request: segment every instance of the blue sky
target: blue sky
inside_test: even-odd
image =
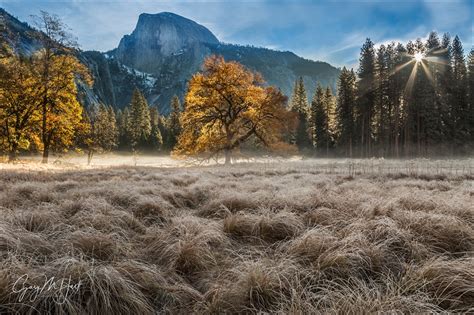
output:
[[[89,0],[0,0],[0,6],[24,21],[31,21],[30,15],[45,10],[59,15],[70,27],[84,50],[96,50],[105,51],[116,47],[121,37],[132,32],[140,13],[155,13],[167,11],[182,15],[206,26],[223,42],[242,44],[249,44],[282,50],[289,50],[310,59],[327,61],[337,66],[354,66],[357,62],[359,50],[366,37],[370,37],[376,43],[386,43],[392,40],[405,42],[418,37],[424,38],[432,30],[459,35],[467,52],[471,49],[473,41],[474,24],[474,0],[412,0],[389,1],[377,0],[329,0],[325,1],[309,0],[262,0],[242,1],[218,0],[211,1],[163,0],[159,1],[143,0],[97,1]]]

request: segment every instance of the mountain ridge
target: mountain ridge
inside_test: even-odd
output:
[[[91,90],[85,86],[80,87],[80,100],[87,105],[100,102],[111,105],[117,109],[121,109],[127,105],[135,88],[142,90],[151,106],[157,106],[161,114],[168,114],[170,109],[169,104],[172,97],[177,94],[183,100],[187,87],[187,83],[193,74],[200,70],[203,60],[208,56],[213,54],[222,55],[225,59],[238,61],[251,70],[260,72],[268,84],[277,86],[284,94],[291,97],[294,82],[299,76],[303,77],[308,93],[308,99],[312,96],[317,83],[331,87],[335,92],[337,80],[340,70],[326,62],[309,60],[301,57],[290,51],[281,51],[260,47],[237,45],[220,42],[210,30],[194,21],[170,12],[162,12],[157,14],[143,13],[138,17],[136,26],[132,33],[123,36],[116,48],[106,52],[90,51],[81,51],[78,56],[90,69],[94,78],[94,85]],[[21,34],[22,49],[30,51],[38,48],[32,43],[28,43],[28,33],[35,30],[0,8],[0,16],[6,15],[10,28]]]

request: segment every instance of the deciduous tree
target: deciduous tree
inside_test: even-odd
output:
[[[193,76],[189,83],[189,89],[185,99],[186,107],[180,118],[182,129],[174,153],[182,156],[194,155],[210,157],[223,152],[225,156],[225,163],[230,164],[232,151],[253,137],[263,144],[269,147],[278,147],[290,120],[290,116],[285,108],[286,98],[280,91],[272,87],[265,87],[262,76],[233,61],[227,62],[220,56],[211,56],[205,60],[202,72]]]
[[[8,154],[10,162],[16,159],[18,151],[24,149],[29,149],[31,141],[38,141],[37,134],[37,124],[39,120],[39,103],[36,97],[37,78],[33,74],[31,61],[27,58],[10,55],[9,57],[0,60],[0,145]]]
[[[33,59],[38,80],[37,97],[40,102],[40,109],[42,122],[41,127],[41,135],[43,155],[43,163],[47,163],[50,149],[63,150],[72,144],[76,127],[82,119],[82,107],[77,98],[77,91],[76,80],[80,79],[88,85],[92,84],[92,80],[87,68],[73,55],[76,51],[76,46],[74,38],[66,32],[67,28],[57,16],[41,11],[40,16],[36,17],[36,26],[40,32],[35,33],[42,45],[42,49],[34,55]]]

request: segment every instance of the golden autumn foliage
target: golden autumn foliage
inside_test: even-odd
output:
[[[229,164],[232,150],[237,149],[246,141],[253,139],[270,148],[282,149],[283,137],[293,119],[291,114],[285,108],[286,98],[280,91],[273,87],[266,87],[262,76],[247,69],[236,61],[227,62],[220,56],[211,56],[204,61],[203,71],[193,76],[189,83],[189,89],[185,99],[185,108],[180,118],[182,129],[174,154],[180,156],[198,156],[211,157],[224,151],[226,162]]]
[[[31,142],[39,143],[35,127],[39,120],[38,103],[35,98],[35,94],[37,90],[37,79],[34,75],[32,65],[25,59],[10,56],[0,59],[0,148],[9,153],[9,160],[14,160],[18,150],[30,148]]]
[[[36,75],[39,79],[38,86],[38,93],[37,97],[40,103],[39,109],[42,117],[42,144],[40,149],[45,150],[53,149],[57,151],[63,150],[71,145],[74,138],[74,134],[82,119],[82,106],[77,99],[77,90],[76,79],[80,78],[84,82],[90,85],[92,81],[91,77],[86,67],[75,57],[71,55],[54,55],[48,56],[46,51],[41,51],[34,57],[33,62],[37,71]]]
[[[35,35],[42,46],[41,50],[34,55],[33,60],[34,66],[38,80],[38,99],[40,103],[39,109],[41,117],[41,149],[43,153],[43,162],[47,163],[50,149],[57,151],[63,151],[72,145],[75,132],[81,126],[82,112],[82,107],[77,99],[77,90],[76,81],[79,79],[88,86],[93,82],[87,68],[74,56],[77,52],[77,44],[74,37],[67,32],[67,27],[58,16],[41,11],[39,16],[34,17],[36,26],[39,31]]]
[[[86,67],[74,56],[65,54],[59,55],[49,55],[43,50],[28,58],[20,57],[13,54],[0,59],[0,148],[9,154],[9,160],[14,160],[19,150],[25,150],[30,148],[31,143],[35,143],[35,148],[42,150],[51,148],[57,151],[65,150],[73,144],[74,136],[81,124],[83,107],[77,100],[77,88],[76,81],[79,77],[85,84],[91,84],[92,80]]]
[[[30,149],[30,144],[35,143],[35,149],[43,150],[43,162],[47,162],[50,149],[56,151],[65,151],[74,144],[75,134],[85,127],[82,114],[83,108],[77,98],[77,83],[92,85],[92,79],[87,67],[82,64],[76,56],[77,50],[74,38],[66,31],[67,27],[58,16],[42,11],[40,16],[34,17],[38,32],[32,34],[43,47],[30,56],[22,56],[6,43],[0,43],[0,150],[8,153],[10,160],[14,160],[18,151]]]

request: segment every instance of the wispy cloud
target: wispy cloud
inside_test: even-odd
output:
[[[76,34],[83,48],[105,51],[116,47],[122,36],[132,32],[140,13],[157,13],[163,11],[170,11],[192,19],[209,28],[221,41],[242,44],[249,44],[284,50],[290,50],[307,58],[328,61],[338,66],[351,65],[358,57],[360,47],[367,36],[377,43],[387,43],[393,40],[402,42],[419,37],[424,37],[431,29],[459,35],[465,44],[472,44],[473,22],[473,4],[471,0],[437,1],[418,0],[420,1],[342,0],[313,1],[307,0],[256,0],[246,1],[216,0],[212,1],[204,0],[121,0],[117,1],[75,0],[0,0],[0,5],[23,20],[28,20],[30,14],[38,13],[40,8],[60,15]]]

